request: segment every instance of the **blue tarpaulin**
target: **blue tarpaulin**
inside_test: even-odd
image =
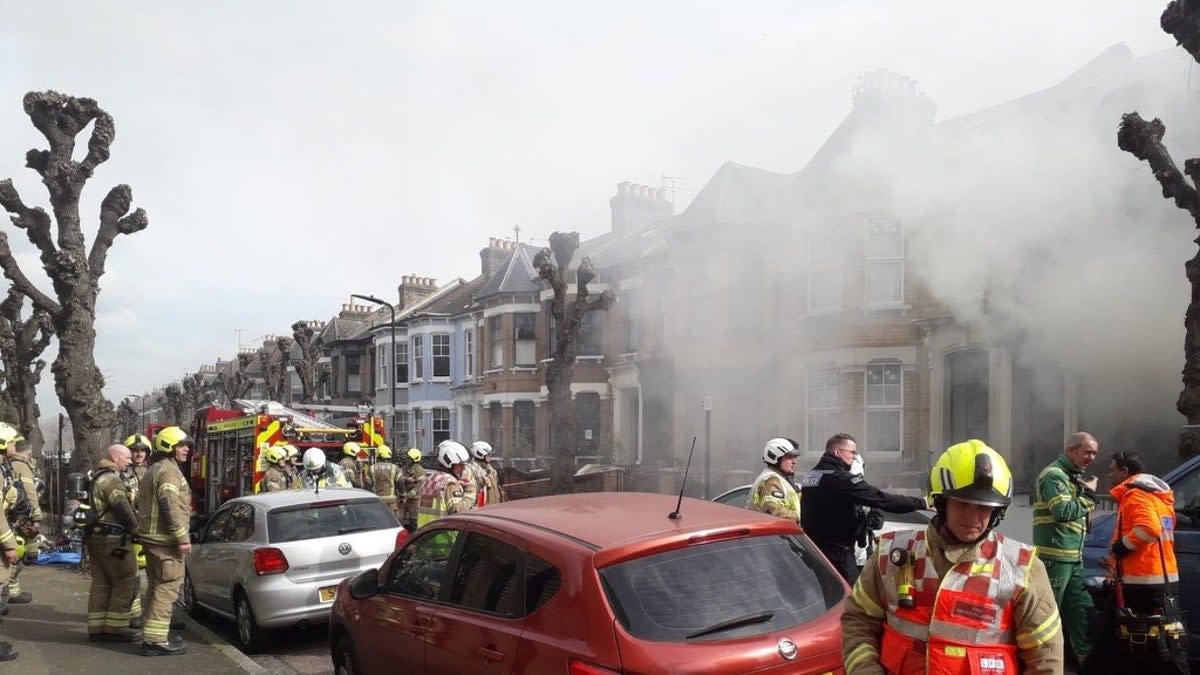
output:
[[[43,565],[56,564],[79,564],[81,561],[81,553],[64,551],[58,552],[43,553],[39,554],[35,564]]]

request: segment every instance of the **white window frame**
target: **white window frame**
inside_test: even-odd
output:
[[[830,432],[817,434],[815,419],[822,418],[837,417],[841,412],[842,371],[835,363],[821,363],[808,366],[805,395],[807,401],[806,414],[809,450],[813,452],[824,452],[824,442],[837,431],[836,425],[828,425],[823,431]]]
[[[437,380],[448,380],[451,375],[451,335],[448,333],[435,333],[431,335],[430,343],[431,345],[431,378]],[[444,359],[446,373],[443,375],[437,375],[437,365],[439,357]],[[444,347],[445,354],[439,354],[439,347]],[[439,346],[439,342],[444,343]]]
[[[504,368],[504,333],[502,315],[496,315],[488,318],[489,342],[489,368],[495,370]]]
[[[899,220],[886,216],[879,215],[867,217],[865,227],[864,301],[868,307],[894,307],[904,304],[904,259],[905,247],[903,227]],[[891,281],[887,285],[893,289],[887,297],[876,298],[872,284],[873,272],[887,271]],[[896,240],[890,248],[878,248],[894,236]],[[881,233],[886,229],[888,239],[883,239]]]
[[[444,440],[448,440],[452,437],[450,412],[449,408],[441,407],[433,407],[431,417],[431,441],[436,446],[439,431],[443,431],[446,434]],[[439,426],[444,423],[444,429],[439,429]]]
[[[385,389],[390,383],[389,358],[388,360],[389,343],[380,343],[376,345],[376,358],[378,369],[378,378],[376,384],[376,389]]]
[[[403,437],[403,448],[413,447],[413,442],[409,416],[410,412],[407,410],[396,410],[392,416],[393,422],[395,426],[394,435],[398,441]]]
[[[408,370],[409,364],[409,342],[406,340],[396,343],[397,356],[396,361],[396,377],[395,381],[397,385],[407,385],[409,374]],[[404,366],[404,376],[400,378],[400,366]]]
[[[868,363],[864,372],[864,443],[865,449],[873,452],[902,453],[904,448],[904,367],[902,362],[895,360],[876,360]],[[871,432],[871,416],[882,414],[898,417],[898,447],[892,450],[879,447]],[[887,382],[888,370],[894,370],[896,374],[896,382],[891,384]],[[873,373],[879,373],[879,383],[871,384]]]
[[[537,366],[537,313],[522,313],[513,314],[514,366]],[[532,337],[520,338],[518,334],[522,322],[528,322],[532,328]],[[526,358],[522,359],[522,351],[527,352]]]
[[[424,359],[423,357],[424,335],[414,335],[412,338],[412,344],[411,353],[412,359],[410,377],[410,381],[420,381],[424,380]]]
[[[474,349],[474,329],[466,329],[464,332],[464,376],[471,379],[475,374]]]

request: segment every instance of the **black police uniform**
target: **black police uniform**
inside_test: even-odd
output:
[[[862,476],[849,473],[850,466],[835,455],[826,452],[812,470],[802,477],[801,484],[801,524],[806,533],[848,582],[853,585],[858,573],[854,552],[854,544],[860,518],[856,505],[863,505],[892,513],[906,513],[927,508],[923,498],[886,493],[868,484]]]

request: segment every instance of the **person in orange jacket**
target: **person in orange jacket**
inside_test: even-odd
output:
[[[1114,455],[1108,467],[1108,478],[1113,486],[1110,493],[1117,502],[1117,517],[1109,548],[1110,556],[1106,563],[1123,584],[1123,605],[1137,615],[1161,614],[1168,617],[1179,617],[1179,576],[1174,543],[1175,516],[1173,491],[1165,481],[1144,471],[1144,465],[1136,453],[1119,452]],[[1181,631],[1180,638],[1161,653],[1173,656],[1174,662],[1166,662],[1142,640],[1122,638],[1114,616],[1115,608],[1111,608],[1104,620],[1104,635],[1083,666],[1081,673],[1135,672],[1185,674],[1189,672],[1186,633]]]

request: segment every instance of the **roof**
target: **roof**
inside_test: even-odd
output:
[[[260,493],[236,498],[228,501],[250,502],[261,505],[268,509],[316,503],[324,500],[349,499],[371,497],[379,498],[372,492],[354,488],[329,488],[321,490],[319,494],[307,489]]]
[[[776,221],[783,215],[781,198],[785,195],[791,179],[788,175],[738,164],[727,160],[699,192],[686,209],[672,220],[679,224],[759,224]]]
[[[541,290],[536,280],[537,272],[533,265],[533,259],[541,248],[525,244],[518,244],[516,249],[503,266],[499,267],[490,277],[474,297],[478,299],[499,294],[511,294],[536,293]]]
[[[366,318],[349,318],[336,316],[328,321],[320,333],[320,339],[325,343],[352,338],[363,331],[369,324]]]
[[[489,280],[487,276],[480,275],[468,282],[460,278],[442,294],[433,301],[420,307],[418,311],[414,311],[409,318],[413,318],[425,315],[454,316],[466,312],[473,303],[475,295],[480,291]]]
[[[678,496],[635,492],[593,492],[514,500],[471,511],[465,515],[481,518],[500,518],[524,523],[571,538],[597,550],[613,549],[668,537],[688,536],[721,528],[743,526],[768,527],[772,525],[795,526],[792,522],[749,510],[694,498],[684,498],[680,509],[682,517],[674,521],[667,516],[675,510]]]

